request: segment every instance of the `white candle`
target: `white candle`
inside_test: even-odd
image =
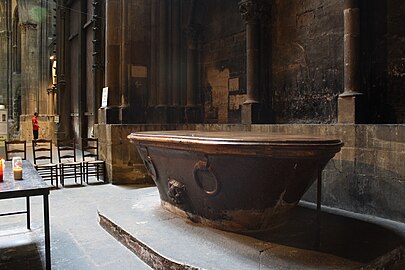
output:
[[[22,178],[22,168],[14,168],[13,171],[14,175],[14,179],[17,180],[21,180]]]

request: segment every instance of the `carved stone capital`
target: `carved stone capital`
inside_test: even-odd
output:
[[[243,0],[239,2],[238,1],[239,9],[242,19],[247,23],[249,22],[262,20],[264,17],[268,17],[270,12],[270,10],[269,6],[262,1],[260,0]]]
[[[20,26],[21,31],[25,31],[31,29],[37,29],[37,24],[29,23],[21,23]]]

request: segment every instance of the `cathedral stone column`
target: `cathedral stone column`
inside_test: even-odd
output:
[[[70,100],[70,92],[66,90],[66,54],[65,47],[67,38],[66,34],[66,10],[63,4],[64,0],[58,0],[57,15],[57,54],[56,58],[57,68],[56,70],[57,74],[57,113],[59,116],[59,121],[57,121],[56,135],[57,139],[62,140],[68,138],[70,134],[70,102],[65,102]]]
[[[172,3],[172,69],[171,73],[172,79],[172,105],[176,107],[180,105],[180,13],[181,15],[180,6],[180,0],[173,0]]]
[[[112,124],[119,123],[120,105],[121,93],[120,86],[120,73],[121,37],[121,0],[107,0],[106,3],[106,52],[105,61],[106,59],[105,68],[105,87],[108,87],[108,103],[106,108],[100,108],[99,115],[99,123]]]
[[[186,30],[187,38],[187,71],[186,75],[187,80],[186,91],[186,100],[185,117],[186,123],[198,122],[199,118],[199,112],[196,98],[198,94],[198,88],[197,84],[198,76],[198,50],[199,40],[201,32],[201,26],[194,24],[190,24]]]
[[[88,117],[90,118],[88,123],[98,123],[98,118],[97,109],[99,108],[102,94],[101,91],[104,85],[103,75],[104,71],[102,50],[103,46],[103,21],[102,17],[103,3],[97,0],[93,0],[93,25],[92,29],[93,33],[93,54],[92,52],[93,60],[92,70],[93,74],[93,82],[92,80],[93,88],[93,100],[94,104],[91,106],[92,110],[91,111],[92,115]]]
[[[168,98],[169,94],[168,73],[168,23],[168,15],[167,0],[160,0],[159,3],[159,77],[159,81],[157,97],[157,103],[156,110],[158,114],[158,119],[156,120],[160,123],[166,123],[168,119]]]
[[[38,103],[39,85],[40,81],[39,70],[39,52],[37,44],[38,35],[37,30],[37,25],[29,23],[21,23],[21,44],[22,48],[21,67],[21,83],[22,111],[22,115],[28,115],[28,117],[35,112],[43,113],[45,112],[39,112]]]
[[[158,19],[159,15],[157,14],[158,0],[151,0],[151,52],[150,57],[151,61],[150,66],[150,87],[148,95],[148,107],[153,108],[157,103],[157,86],[158,66],[157,59],[158,61],[157,52],[157,42],[158,38],[157,33],[158,32],[157,28]],[[153,110],[152,112],[149,114],[153,114]]]
[[[11,57],[10,42],[11,35],[9,27],[10,21],[11,19],[9,13],[9,5],[7,1],[2,1],[0,4],[0,63],[2,63],[0,66],[0,95],[2,96],[2,100],[0,100],[0,104],[7,104],[7,103],[11,104],[8,99],[10,95],[11,86],[11,81],[10,77],[11,71],[10,61]],[[10,109],[11,105],[8,108],[9,117],[11,117],[11,113]]]
[[[171,60],[169,72],[170,72],[171,84],[171,88],[169,116],[169,123],[178,123],[182,119],[180,107],[180,65],[181,53],[180,49],[181,43],[181,15],[180,0],[171,0],[171,34],[170,45]]]
[[[196,80],[197,60],[197,54],[198,30],[198,26],[190,26],[187,30],[187,92],[186,107],[195,107],[195,94]]]
[[[244,20],[246,28],[246,79],[247,83],[246,85],[247,93],[246,100],[242,107],[242,124],[249,124],[254,123],[257,117],[257,111],[260,105],[259,98],[259,47],[260,17],[263,5],[260,1],[254,0],[243,0],[238,3],[242,18]]]
[[[344,76],[344,92],[338,97],[338,123],[358,123],[360,120],[362,95],[360,91],[360,12],[358,0],[345,0],[344,3]]]
[[[127,115],[127,111],[129,104],[128,102],[129,74],[130,59],[129,54],[130,40],[129,35],[130,27],[128,24],[128,18],[130,10],[128,10],[128,6],[125,0],[121,0],[121,37],[120,60],[120,83],[121,87],[120,102],[120,122],[124,123],[129,120],[127,119],[135,116]]]

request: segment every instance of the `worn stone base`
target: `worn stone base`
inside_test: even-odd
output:
[[[338,122],[342,124],[357,124],[361,123],[364,118],[364,107],[363,109],[364,96],[360,94],[355,95],[340,95],[338,99]]]

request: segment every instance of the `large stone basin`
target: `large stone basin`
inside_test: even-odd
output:
[[[158,188],[162,206],[172,212],[198,222],[224,230],[240,232],[246,231],[265,230],[277,225],[287,216],[288,211],[298,203],[302,196],[316,179],[319,171],[323,170],[327,163],[341,148],[343,144],[340,140],[320,137],[244,132],[162,131],[133,133],[128,136],[129,140],[136,145],[145,165]]]

